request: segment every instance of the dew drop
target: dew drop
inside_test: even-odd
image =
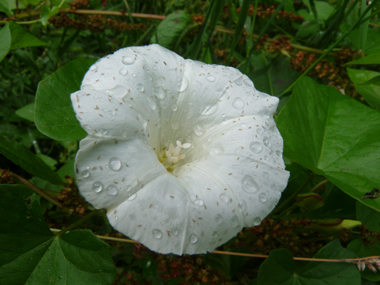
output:
[[[278,150],[275,152],[278,157],[281,157],[281,152],[282,151]]]
[[[87,170],[85,170],[81,172],[82,177],[84,178],[88,178],[90,176],[90,172]]]
[[[212,104],[207,106],[206,106],[201,113],[201,115],[208,116],[213,114],[217,111],[218,107],[218,104]]]
[[[181,82],[178,83],[178,91],[181,92],[185,90],[186,90],[186,89],[188,86],[189,81],[188,81],[187,77],[184,76]]]
[[[191,244],[195,244],[198,240],[198,239],[197,235],[194,234],[190,235],[190,236],[189,240]]]
[[[235,215],[233,215],[230,219],[231,226],[234,227],[238,226],[239,225],[239,221],[237,216]]]
[[[171,127],[173,130],[177,130],[179,127],[179,122],[177,121],[175,122],[173,122],[171,126]]]
[[[249,146],[250,149],[253,153],[257,153],[261,152],[262,148],[262,145],[258,142],[251,142]]]
[[[224,149],[221,143],[218,143],[214,144],[214,145],[210,147],[209,154],[212,155],[219,155],[224,153]]]
[[[143,84],[142,85],[141,83],[137,85],[137,89],[138,91],[143,93],[144,91],[145,93],[145,88]]]
[[[132,57],[126,56],[128,57],[123,57],[122,59],[122,63],[126,65],[129,65],[134,63],[135,61],[133,57]]]
[[[103,188],[103,184],[100,182],[94,182],[92,188],[95,193],[97,193],[101,192]]]
[[[244,191],[251,194],[257,192],[258,188],[259,188],[255,180],[249,175],[245,175],[242,180],[241,184]]]
[[[194,204],[200,207],[202,207],[204,204],[203,200],[199,199],[195,199],[197,200],[194,200]]]
[[[224,194],[221,194],[219,198],[220,198],[220,199],[224,204],[228,204],[229,202],[229,198],[226,194],[222,193]]]
[[[131,201],[135,199],[137,196],[136,192],[135,194],[131,195],[127,200],[127,201]]]
[[[118,189],[115,185],[111,185],[107,187],[107,194],[113,196],[117,194],[118,190]]]
[[[123,76],[126,76],[128,72],[125,68],[121,68],[119,71],[119,74]]]
[[[242,212],[246,211],[247,207],[247,205],[245,201],[243,199],[240,203],[240,209]]]
[[[255,226],[256,226],[260,225],[262,220],[261,219],[260,217],[256,217],[255,219],[254,217],[253,224]]]
[[[261,128],[257,128],[256,131],[257,134],[261,135],[263,133],[263,129]]]
[[[201,136],[205,133],[205,129],[201,126],[200,125],[196,125],[194,128],[194,131],[197,136]]]
[[[223,216],[221,214],[217,214],[215,217],[215,221],[217,225],[221,225],[223,221]]]
[[[160,99],[162,100],[163,99],[166,97],[166,92],[162,86],[157,86],[159,87],[154,87],[153,90],[153,95],[154,95]]]
[[[92,65],[90,68],[91,71],[93,71],[97,69],[99,67],[96,65]]]
[[[163,235],[162,233],[163,232],[157,229],[154,229],[153,231],[153,235],[155,239],[161,239]]]
[[[171,233],[175,236],[177,236],[179,233],[179,229],[177,227],[173,227],[175,228],[172,228]]]
[[[217,238],[218,236],[218,232],[216,231],[215,230],[212,234],[212,238]]]
[[[158,70],[158,67],[155,65],[153,65],[152,69],[153,67],[153,70]]]
[[[174,112],[178,110],[178,105],[174,104],[173,106],[172,104],[172,111],[174,111]]]
[[[238,110],[242,110],[243,109],[245,104],[244,105],[244,101],[240,98],[239,97],[235,99],[232,104],[234,108]]]
[[[106,135],[108,133],[107,130],[105,130],[103,129],[99,131],[102,135]]]
[[[211,82],[215,81],[215,77],[211,75],[207,76],[206,79],[210,82]]]
[[[264,172],[263,174],[263,178],[266,179],[270,176],[269,175],[268,172]]]
[[[268,137],[264,137],[263,141],[265,146],[270,147],[271,146],[271,142],[269,138]]]
[[[156,103],[152,98],[148,97],[146,97],[147,103],[148,101],[148,106],[153,110],[155,110],[157,107]]]
[[[260,193],[259,197],[259,201],[263,203],[265,203],[267,200],[267,195],[264,193]]]
[[[109,166],[111,170],[115,171],[119,171],[121,168],[121,161],[115,157],[114,157],[109,160]]]

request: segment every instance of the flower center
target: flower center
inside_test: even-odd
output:
[[[174,168],[175,169],[176,165],[180,160],[185,158],[185,155],[181,155],[180,153],[182,149],[186,149],[190,147],[192,145],[189,143],[181,144],[181,142],[180,141],[176,141],[177,146],[175,148],[171,143],[167,150],[162,151],[161,153],[157,154],[159,160],[165,167],[169,172],[173,172]]]

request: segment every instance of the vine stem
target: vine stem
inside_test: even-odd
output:
[[[47,194],[41,189],[37,187],[31,183],[27,180],[20,176],[14,173],[7,170],[0,169],[0,172],[4,172],[8,174],[9,177],[13,177],[20,182],[31,189],[38,194],[55,205],[61,208],[65,207],[59,202]]]
[[[60,237],[66,233],[67,232],[73,229],[82,224],[87,220],[101,211],[99,210],[93,210],[87,215],[83,217],[75,222],[71,224],[67,227],[63,229],[58,232],[57,236]]]
[[[302,261],[325,262],[331,262],[338,263],[336,262],[355,263],[361,261],[365,261],[371,259],[380,259],[380,256],[370,256],[368,257],[348,259],[329,259],[315,258],[293,257],[294,260]],[[236,256],[255,258],[267,258],[270,256],[268,255],[257,254],[241,253],[236,252],[220,251],[216,250],[212,252],[209,253],[225,255]],[[111,237],[96,235],[99,238],[105,240],[120,242],[137,244],[141,244],[138,242],[130,239]],[[58,233],[63,232],[59,229],[51,228],[49,229],[53,232]]]

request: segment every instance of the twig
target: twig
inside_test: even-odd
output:
[[[327,183],[328,182],[330,181],[327,179],[326,179],[322,181],[313,187],[310,191],[311,192],[313,192],[321,186]]]
[[[73,223],[71,224],[67,227],[58,232],[57,236],[60,237],[67,232],[82,224],[87,220],[98,213],[100,211],[98,210],[93,210],[92,212]]]
[[[313,258],[297,257],[293,257],[294,260],[302,261],[323,262],[329,262],[340,263],[338,262],[347,263],[362,264],[363,262],[368,265],[369,262],[374,263],[380,263],[380,256],[370,256],[368,257],[357,258],[349,259],[333,259]],[[234,252],[222,251],[215,250],[215,251],[209,253],[225,255],[236,256],[255,258],[268,258],[270,255],[255,254],[243,253]],[[111,237],[96,235],[99,239],[114,241],[127,243],[140,244],[139,242],[130,239]],[[61,232],[61,229],[50,228],[51,231],[56,233]]]
[[[47,194],[41,189],[37,187],[31,183],[27,180],[20,176],[12,172],[6,170],[0,169],[0,173],[2,171],[7,171],[5,172],[9,175],[7,176],[13,177],[23,184],[28,187],[41,196],[55,205],[61,208],[65,207],[59,202]]]

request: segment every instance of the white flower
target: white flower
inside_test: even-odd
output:
[[[70,95],[78,119],[88,135],[81,143],[76,159],[77,176],[80,192],[86,200],[98,208],[106,208],[109,221],[115,229],[155,251],[162,253],[188,254],[203,253],[213,250],[233,237],[244,227],[258,225],[264,217],[268,215],[278,202],[282,190],[286,187],[289,174],[285,171],[282,156],[283,142],[272,116],[278,104],[278,99],[257,91],[250,79],[235,68],[207,64],[183,58],[157,44],[144,47],[132,47],[121,49],[95,63],[85,75],[80,91]]]

